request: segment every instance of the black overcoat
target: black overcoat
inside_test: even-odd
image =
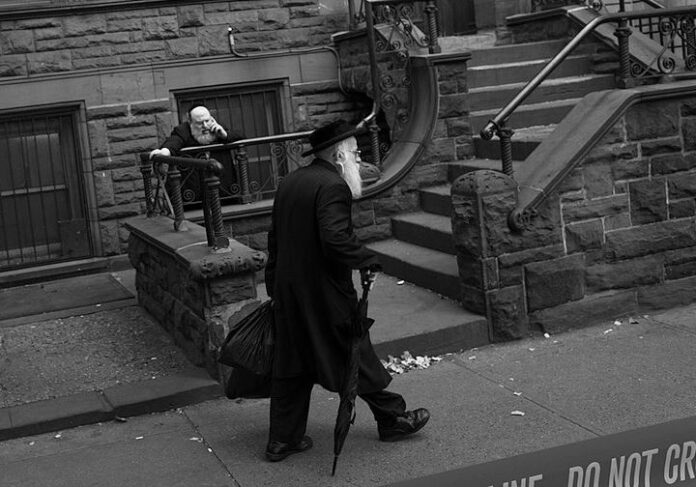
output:
[[[352,194],[334,165],[325,160],[315,159],[311,164],[293,172],[283,179],[276,193],[268,242],[269,257],[266,269],[266,285],[269,296],[274,299],[276,312],[276,343],[274,355],[273,376],[280,378],[307,376],[330,391],[339,391],[349,354],[351,338],[347,330],[357,302],[357,295],[352,279],[352,270],[378,265],[376,255],[359,243],[353,231],[351,216]],[[368,334],[360,344],[360,361],[358,393],[375,392],[386,387],[392,379],[375,353]]]
[[[168,138],[162,143],[161,148],[165,148],[169,149],[172,155],[178,155],[180,150],[183,148],[200,146],[201,145],[193,136],[191,130],[190,122],[184,122],[174,128]],[[228,130],[226,139],[219,138],[215,143],[225,143],[232,142],[244,138],[243,134],[229,130]]]

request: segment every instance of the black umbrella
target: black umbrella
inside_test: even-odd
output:
[[[337,462],[347,436],[350,425],[354,423],[355,415],[355,402],[357,394],[359,363],[360,354],[359,349],[361,341],[375,320],[367,317],[367,299],[372,283],[368,273],[361,274],[362,294],[357,306],[357,310],[353,320],[353,337],[347,366],[341,389],[339,392],[340,400],[334,431],[334,458],[332,470],[332,477],[335,473]]]

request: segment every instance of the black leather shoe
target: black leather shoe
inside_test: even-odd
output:
[[[397,441],[418,431],[427,423],[430,417],[429,411],[423,407],[412,411],[406,411],[403,416],[398,416],[393,424],[389,426],[378,424],[379,440],[390,442]]]
[[[280,461],[293,454],[302,452],[310,449],[313,445],[312,439],[308,436],[304,436],[300,441],[294,444],[290,444],[277,441],[270,441],[267,446],[266,451],[266,458],[270,461],[275,462]]]

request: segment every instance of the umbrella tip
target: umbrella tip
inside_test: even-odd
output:
[[[334,456],[332,471],[331,475],[334,476],[335,474],[337,464],[338,456]]]

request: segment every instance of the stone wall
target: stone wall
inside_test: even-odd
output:
[[[696,98],[657,101],[633,106],[564,181],[559,191],[549,195],[529,229],[519,233],[512,232],[507,225],[507,217],[516,204],[516,183],[507,176],[489,171],[479,171],[456,179],[452,190],[454,209],[453,228],[462,282],[462,300],[467,308],[488,314],[492,338],[499,340],[521,337],[534,330],[554,332],[653,309],[682,305],[696,300],[696,143]]]
[[[284,80],[286,100],[282,100],[285,131],[301,131],[336,118],[354,119],[368,113],[370,108],[341,92],[336,76],[336,58],[327,50],[297,52],[307,48],[331,46],[331,34],[348,27],[344,3],[334,0],[258,0],[203,2],[193,0],[169,6],[154,0],[147,9],[139,6],[82,7],[78,13],[70,9],[47,11],[44,17],[35,12],[23,17],[18,12],[0,14],[0,102],[0,111],[70,105],[80,111],[79,131],[84,160],[82,170],[91,207],[89,216],[100,247],[97,255],[113,255],[125,252],[129,233],[122,225],[127,219],[144,212],[144,198],[137,154],[157,147],[179,120],[174,93],[182,90]],[[230,53],[227,36],[227,25],[233,27],[237,52],[261,57],[233,57]],[[293,53],[264,58],[262,51],[292,49]],[[247,239],[253,243],[260,239],[253,231]]]
[[[256,285],[256,274],[265,266],[266,254],[248,248],[233,240],[228,251],[219,253],[213,252],[205,243],[205,229],[189,222],[186,231],[173,233],[171,219],[161,217],[130,219],[128,226],[130,231],[128,251],[130,260],[136,271],[136,284],[139,302],[167,331],[193,364],[205,368],[215,378],[219,378],[218,351],[229,331],[229,322],[239,319],[258,305]]]

